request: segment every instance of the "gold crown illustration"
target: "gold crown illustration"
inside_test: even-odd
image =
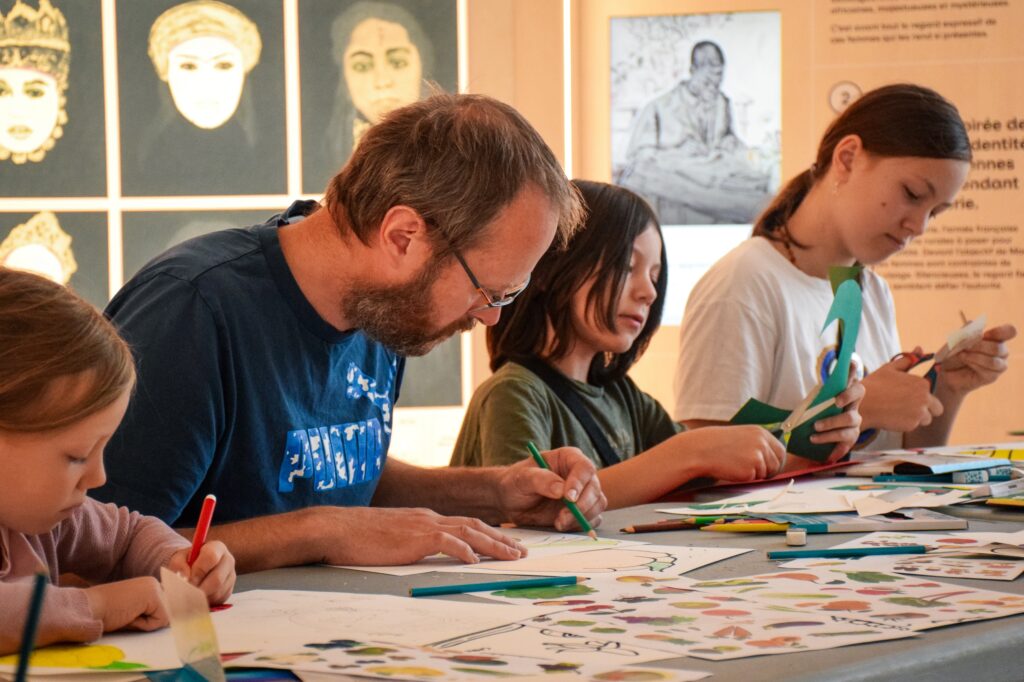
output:
[[[175,46],[191,38],[213,36],[224,38],[235,45],[241,53],[245,73],[249,73],[259,61],[262,43],[257,25],[238,9],[217,0],[192,0],[175,6],[162,13],[154,22],[150,30],[148,52],[159,78],[165,82],[168,78],[169,51]]]
[[[39,0],[39,9],[34,9],[21,0],[17,1],[5,18],[0,12],[0,65],[8,67],[22,67],[39,69],[54,76],[66,88],[70,52],[67,23],[62,12],[51,4],[50,0]]]
[[[35,215],[25,223],[17,225],[0,244],[0,265],[4,264],[8,257],[18,249],[34,245],[43,247],[50,251],[59,263],[61,274],[60,284],[67,284],[71,277],[78,268],[72,249],[72,237],[63,230],[55,214],[47,210]]]

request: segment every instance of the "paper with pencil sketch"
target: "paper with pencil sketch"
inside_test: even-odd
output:
[[[567,534],[523,528],[500,528],[502,533],[514,539],[527,548],[529,558],[554,556],[573,553],[584,549],[611,548],[642,544],[642,542],[604,538],[593,539],[583,534]],[[398,576],[405,576],[436,571],[455,572],[462,572],[473,566],[443,554],[437,554],[411,565],[401,566],[335,566],[341,568]],[[508,563],[481,556],[481,565],[502,565]]]
[[[524,619],[538,614],[538,609],[530,605],[496,607],[492,604],[441,599],[418,599],[379,594],[277,590],[252,590],[234,594],[231,608],[212,614],[222,652],[249,652],[289,648],[340,637],[380,641],[394,640],[399,632],[407,645],[424,645],[434,640]]]
[[[658,512],[686,516],[703,516],[718,514],[744,514],[753,515],[773,513],[834,513],[855,511],[862,516],[877,515],[908,507],[926,508],[960,503],[969,500],[969,492],[962,490],[940,491],[906,487],[891,489],[852,489],[843,481],[798,481],[794,479],[781,489],[776,485],[711,503],[701,503],[685,506],[659,509]]]
[[[584,576],[632,572],[671,576],[676,576],[703,566],[751,551],[744,548],[668,546],[644,544],[626,546],[584,549],[574,553],[545,556],[529,556],[524,559],[507,562],[494,562],[461,568],[462,572],[501,574],[561,575],[573,575]]]

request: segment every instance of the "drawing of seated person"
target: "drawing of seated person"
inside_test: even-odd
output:
[[[63,134],[63,125],[67,123],[66,98],[70,60],[70,47],[67,23],[61,11],[51,5],[50,0],[39,0],[38,10],[18,0],[5,18],[0,12],[0,160],[9,160],[16,164],[41,161]]]
[[[341,72],[328,132],[330,163],[333,167],[345,161],[366,130],[392,110],[419,100],[423,94],[423,75],[433,70],[433,47],[416,18],[404,8],[382,2],[356,2],[333,21],[331,32],[334,58],[339,65]]]
[[[35,215],[28,221],[15,227],[0,244],[0,266],[34,273],[47,278],[61,285],[66,285],[78,267],[71,248],[72,237],[63,230],[54,214],[47,211]]]
[[[646,196],[665,224],[751,223],[770,196],[770,174],[757,169],[749,160],[750,150],[733,131],[730,100],[720,91],[725,63],[724,56],[718,44],[702,40],[694,46],[691,54],[690,79],[682,81],[669,91],[649,102],[635,119],[626,155],[626,165],[617,179],[617,183]]]

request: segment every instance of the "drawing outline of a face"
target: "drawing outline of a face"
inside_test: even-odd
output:
[[[171,8],[159,16],[151,27],[149,39],[149,55],[159,78],[167,83],[174,103],[180,114],[196,127],[209,130],[216,129],[231,119],[238,107],[247,75],[259,61],[262,44],[258,29],[248,17],[230,5],[214,0],[193,0]]]
[[[344,77],[354,105],[370,124],[375,124],[386,114],[394,109],[419,100],[423,66],[419,50],[411,40],[407,29],[400,24],[371,16],[358,24],[352,33],[342,59]]]
[[[21,0],[17,1],[5,18],[0,13],[0,160],[10,159],[15,164],[41,161],[63,134],[63,126],[67,121],[65,92],[67,87],[70,53],[67,24],[63,14],[47,0],[39,0],[39,9],[34,9]]]
[[[66,285],[78,267],[71,247],[72,237],[64,231],[53,213],[45,211],[33,216],[28,222],[16,226],[0,244],[0,266],[34,273],[47,278],[61,285]]]

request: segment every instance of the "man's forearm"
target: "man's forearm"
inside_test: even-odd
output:
[[[407,507],[425,507],[444,515],[472,516],[493,524],[507,520],[502,517],[496,485],[496,467],[448,467],[435,469],[419,467],[389,458],[373,500],[374,506]]]
[[[316,530],[317,507],[280,514],[261,517],[220,525],[211,526],[207,540],[218,540],[224,543],[235,557],[236,571],[240,574],[288,566],[301,565],[320,562],[325,554],[319,549],[320,535]],[[192,539],[193,529],[175,529],[188,539]]]

